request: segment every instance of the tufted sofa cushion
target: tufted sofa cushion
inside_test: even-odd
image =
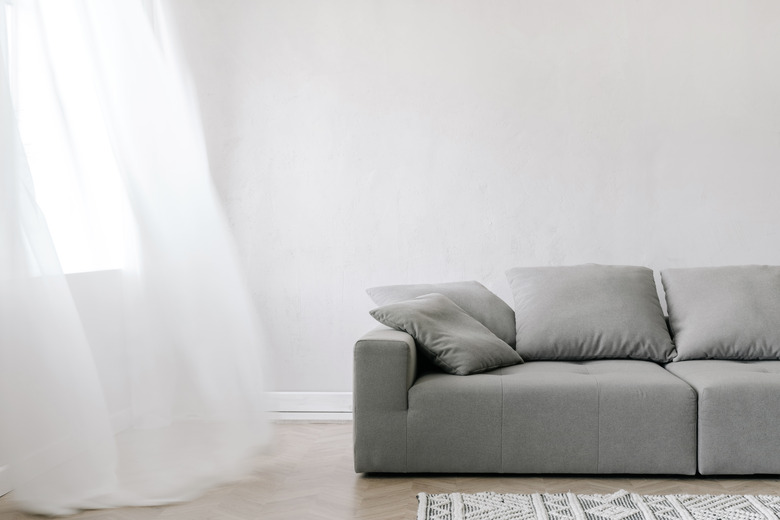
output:
[[[409,390],[407,429],[407,472],[599,473],[694,474],[696,470],[696,395],[691,387],[655,363],[635,360],[601,360],[577,362],[557,361],[535,361],[465,378],[439,373],[422,375]]]
[[[704,475],[727,474],[780,474],[780,453],[777,442],[780,431],[780,361],[691,360],[671,363],[666,368],[691,385],[698,393],[698,462],[699,472]]]

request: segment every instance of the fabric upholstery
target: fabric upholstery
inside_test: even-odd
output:
[[[667,305],[677,350],[676,361],[698,359],[754,360],[780,360],[780,266],[732,266],[682,269],[669,269],[662,271],[662,281],[666,294]]]
[[[668,332],[658,297],[652,270],[644,267],[624,266],[607,266],[590,264],[570,267],[549,267],[515,268],[508,271],[507,275],[514,297],[517,340],[516,349],[525,361],[536,360],[640,359],[661,362],[670,361],[674,355],[674,347]]]
[[[780,361],[691,360],[671,363],[665,368],[692,386],[698,394],[698,471],[704,475],[735,474],[780,474],[780,450],[777,445],[780,434]]]
[[[689,386],[654,363],[630,360],[606,360],[579,362],[531,362],[465,378],[440,373],[421,376],[409,390],[408,440],[407,449],[408,472],[601,473],[693,474],[695,470],[696,395]]]
[[[442,294],[451,300],[473,318],[480,322],[498,337],[511,346],[515,346],[515,317],[513,309],[504,301],[481,284],[475,281],[465,281],[434,284],[399,285],[375,287],[367,289],[367,293],[376,305],[381,306],[412,299],[425,294],[436,293]]]
[[[599,424],[599,402],[598,383],[581,364],[572,362],[552,362],[539,361],[531,362],[522,370],[502,370],[503,402],[502,436],[503,440],[503,457],[502,470],[521,473],[547,473],[551,472],[582,473],[596,473],[598,468]]]
[[[440,373],[422,375],[411,388],[409,394],[407,457],[409,472],[494,472],[500,470],[502,449],[501,436],[502,407],[501,398],[502,387],[499,375],[495,372],[461,377]]]
[[[458,375],[468,375],[518,363],[522,360],[516,351],[445,296],[435,293],[420,296],[413,299],[386,305],[370,311],[372,316],[385,325],[409,333],[423,353],[445,372]]]
[[[693,474],[695,470],[695,430],[696,396],[690,387],[654,363],[630,360],[605,360],[581,362],[534,362],[519,366],[502,369],[504,386],[504,472],[534,473],[539,472],[598,473]]]
[[[417,353],[414,341],[407,333],[383,328],[369,332],[356,342],[354,352],[353,407],[354,449],[354,464],[356,472],[384,471],[389,472],[405,472],[407,467],[406,452],[406,431],[408,390],[416,377]]]

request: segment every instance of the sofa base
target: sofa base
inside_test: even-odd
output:
[[[698,470],[703,475],[780,474],[780,378],[780,361],[749,361],[697,360],[670,363],[666,368],[694,388],[698,395]]]
[[[387,460],[387,456],[361,457],[360,472],[563,474],[666,474],[693,475],[696,471],[696,395],[691,387],[655,363],[630,360],[603,360],[580,362],[532,362],[465,377],[432,372],[420,376],[409,389],[404,442],[388,445],[377,444],[360,448],[379,452],[390,450],[396,451],[393,466],[365,464],[369,460]],[[399,444],[406,444],[406,454],[397,453]],[[356,409],[356,427],[364,419]],[[397,463],[406,460],[403,469]]]

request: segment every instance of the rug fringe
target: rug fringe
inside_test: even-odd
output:
[[[418,506],[417,519],[420,520],[427,520],[426,512],[427,510],[427,493],[422,492],[417,495],[418,502]]]

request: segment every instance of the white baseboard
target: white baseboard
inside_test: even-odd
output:
[[[352,392],[269,392],[269,402],[270,418],[275,421],[331,421],[340,422],[352,420]],[[132,426],[132,415],[129,409],[114,413],[110,418],[114,433],[120,432]]]
[[[352,421],[352,392],[271,392],[270,397],[272,417],[274,420],[289,421]]]
[[[353,418],[352,413],[335,413],[331,412],[323,413],[295,412],[272,412],[269,419],[274,422],[294,422],[301,421],[312,422],[333,423],[352,422]]]
[[[12,486],[10,477],[10,473],[9,469],[7,465],[0,465],[0,496],[4,495],[12,490]]]

